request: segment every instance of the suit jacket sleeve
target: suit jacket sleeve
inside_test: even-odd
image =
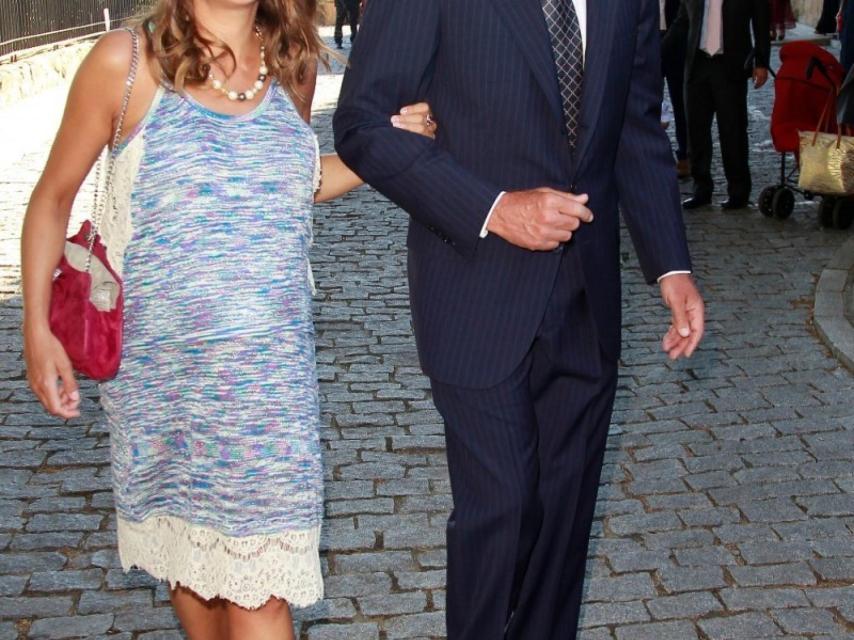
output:
[[[340,156],[359,176],[408,212],[417,221],[448,242],[464,255],[470,255],[475,251],[485,219],[501,190],[468,172],[433,140],[391,127],[390,118],[401,106],[423,100],[431,79],[433,61],[439,42],[439,0],[372,0],[350,58],[350,67],[345,76],[337,110],[333,119],[336,148]],[[441,128],[441,112],[436,117]]]
[[[642,0],[632,74],[625,118],[617,156],[616,177],[621,207],[647,281],[654,283],[659,276],[671,271],[692,270],[683,221],[674,160],[669,142],[660,123],[662,84],[660,66],[660,38],[658,30],[656,0]]]
[[[770,64],[770,8],[768,0],[753,0],[754,7],[752,23],[753,30],[755,59],[754,62],[754,67],[768,68]]]

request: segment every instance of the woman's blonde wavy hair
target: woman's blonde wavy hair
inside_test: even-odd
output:
[[[206,82],[212,62],[226,56],[234,59],[234,54],[226,44],[212,38],[201,30],[195,19],[192,0],[158,0],[151,12],[143,21],[144,31],[160,73],[179,92],[187,86],[200,85]],[[274,78],[295,97],[303,99],[298,90],[308,71],[320,61],[327,62],[327,49],[321,40],[316,27],[317,0],[259,0],[257,22],[261,30],[267,52],[269,75]],[[221,50],[217,56],[213,50]]]

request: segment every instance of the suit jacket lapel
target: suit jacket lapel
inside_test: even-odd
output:
[[[514,35],[517,45],[521,50],[548,99],[557,117],[563,119],[563,111],[551,44],[550,37],[539,0],[493,0],[496,10],[506,22],[510,32]],[[593,0],[592,4],[602,0]]]
[[[587,0],[587,37],[584,82],[580,119],[578,143],[575,154],[575,167],[580,167],[584,160],[596,127],[609,74],[609,68],[614,32],[615,18],[614,14],[615,8],[622,0]]]

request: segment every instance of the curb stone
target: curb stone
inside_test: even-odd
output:
[[[820,336],[831,351],[847,368],[854,370],[854,325],[846,313],[846,301],[854,303],[854,238],[851,238],[839,249],[831,261],[821,274],[816,291],[814,307],[814,315],[815,325]]]

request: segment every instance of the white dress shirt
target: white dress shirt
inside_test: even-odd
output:
[[[701,36],[701,50],[712,56],[722,53],[723,49],[723,0],[706,0],[703,24]]]
[[[659,0],[660,14],[660,31],[667,31],[666,12],[666,0]]]
[[[572,0],[576,11],[582,38],[583,51],[586,53],[587,41],[587,0]],[[497,197],[489,211],[483,225],[480,236],[482,238],[488,237],[488,226],[495,209],[506,192],[501,192]],[[678,273],[691,273],[687,271],[673,271],[660,276],[658,280],[660,282],[664,277]],[[663,15],[664,0],[660,0]]]

